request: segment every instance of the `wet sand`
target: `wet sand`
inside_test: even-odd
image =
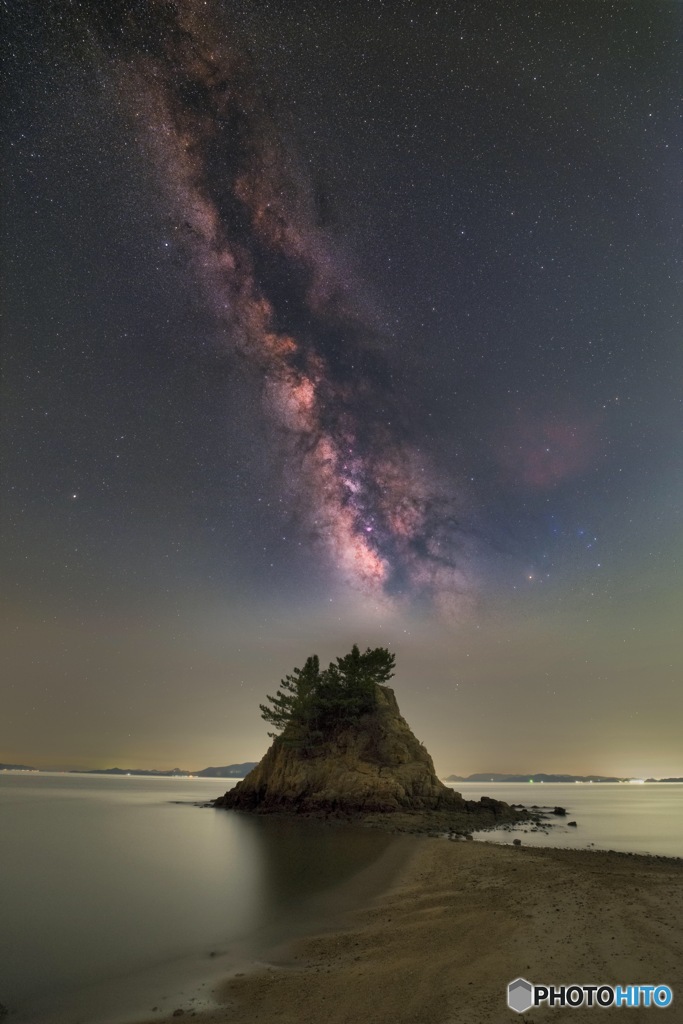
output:
[[[642,856],[493,845],[415,838],[412,853],[394,877],[391,888],[364,909],[343,916],[335,930],[301,939],[274,954],[268,962],[224,981],[216,991],[217,1009],[201,1012],[181,1003],[171,1021],[191,1019],[198,1024],[251,1024],[274,1021],[287,1024],[484,1024],[527,1019],[506,1008],[507,983],[520,975],[537,984],[667,984],[674,989],[674,1002],[667,1009],[532,1009],[529,1019],[537,1022],[587,1019],[642,1021],[653,1019],[681,1020],[683,1000],[683,861]],[[160,1014],[152,1013],[143,1024],[159,1024]]]

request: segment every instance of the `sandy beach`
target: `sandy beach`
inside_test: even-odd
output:
[[[654,1008],[606,1009],[535,1008],[522,1017],[506,1008],[507,983],[520,975],[537,984],[667,984],[675,991],[672,1006],[658,1011],[670,1020],[681,1020],[683,993],[683,861],[642,856],[493,845],[425,838],[415,840],[413,850],[387,890],[363,909],[344,916],[336,930],[300,939],[265,964],[226,980],[217,991],[218,1009],[200,1012],[180,1003],[172,1020],[191,1018],[202,1024],[249,1024],[274,1020],[284,1024],[479,1024],[512,1020],[548,1021],[598,1019],[650,1020],[657,1012]],[[160,1014],[152,1013],[143,1024],[159,1024]]]

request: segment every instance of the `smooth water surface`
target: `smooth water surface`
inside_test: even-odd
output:
[[[679,857],[683,857],[683,784],[671,783],[622,784],[608,783],[518,784],[514,783],[452,783],[452,787],[463,794],[464,798],[476,800],[485,795],[511,803],[549,807],[561,806],[567,809],[567,818],[550,818],[554,823],[548,834],[530,832],[518,831],[514,834],[527,845],[599,849]],[[475,838],[511,843],[513,836],[505,832],[475,833]],[[576,828],[566,825],[571,819],[577,822]]]
[[[127,994],[146,985],[131,976],[175,961],[174,980],[164,977],[162,987],[175,986],[193,957],[206,973],[209,954],[253,955],[261,944],[292,934],[304,918],[313,897],[356,875],[382,855],[393,839],[385,834],[362,830],[330,828],[316,823],[266,819],[195,806],[235,785],[231,780],[16,774],[0,774],[0,1003],[20,1012],[19,1021],[76,1020],[65,1008],[81,1005],[74,995],[92,986],[123,979],[107,998],[123,1014]],[[101,999],[83,1002],[83,1021],[91,1024]],[[146,1010],[159,1001],[145,999]]]
[[[371,877],[376,892],[390,869],[398,841],[381,832],[225,812],[196,806],[224,792],[234,781],[220,780],[0,773],[0,1002],[14,1010],[13,1024],[91,1024],[129,1019],[159,1007],[160,1015],[181,1004],[189,1009],[210,1003],[211,974],[217,979],[240,962],[324,919],[332,893],[351,892],[358,901],[359,879]],[[453,784],[470,800],[486,794],[516,804],[567,807],[568,818],[557,819],[549,834],[518,831],[524,844],[567,846],[683,856],[683,784]],[[479,838],[510,843],[512,835],[478,832]]]

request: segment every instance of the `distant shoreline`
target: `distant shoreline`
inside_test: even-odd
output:
[[[442,781],[453,784],[464,783],[471,783],[496,784],[500,783],[523,784],[569,784],[573,783],[586,784],[640,784],[657,782],[676,783],[683,783],[683,777],[673,777],[656,779],[651,777],[646,779],[630,777],[586,776],[559,774],[550,774],[540,773],[524,775],[492,773],[477,773],[466,777],[452,775],[445,777]]]
[[[231,779],[240,780],[256,766],[257,762],[245,762],[219,767],[209,767],[193,772],[176,768],[167,770],[122,768],[117,767],[105,769],[40,769],[30,766],[20,765],[0,764],[0,772],[13,772],[47,774],[108,776],[121,777],[168,778],[204,778]]]
[[[24,765],[0,764],[0,773],[19,773],[110,776],[119,777],[170,778],[223,778],[241,781],[259,762],[246,762],[222,767],[210,767],[194,772],[175,768],[169,770],[120,768],[100,769],[76,769],[40,768]],[[683,783],[683,777],[652,778],[640,779],[626,777],[588,776],[537,773],[532,774],[475,773],[466,777],[451,775],[441,778],[443,782],[452,783],[564,784],[569,783],[598,784],[626,784]]]

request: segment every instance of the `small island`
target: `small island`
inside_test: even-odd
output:
[[[260,813],[281,813],[351,820],[399,831],[422,831],[463,833],[521,819],[526,815],[505,803],[485,797],[470,802],[438,779],[430,756],[401,715],[393,690],[385,684],[394,674],[395,656],[385,648],[366,649],[363,654],[355,644],[351,651],[322,670],[315,654],[283,679],[277,692],[261,706],[262,717],[274,727],[272,744],[259,764],[239,783],[215,801],[215,807]]]
[[[437,778],[430,755],[402,717],[393,691],[387,684],[394,674],[395,658],[386,648],[353,649],[323,670],[314,654],[282,680],[279,689],[260,706],[273,743],[259,763],[212,806],[239,813],[357,824],[422,835],[396,836],[376,863],[382,888],[368,899],[367,879],[350,879],[341,901],[318,904],[322,915],[292,941],[265,951],[252,961],[233,966],[214,990],[214,1003],[201,1008],[192,1000],[183,1001],[163,1019],[155,1006],[137,1024],[167,1024],[187,1014],[204,1024],[245,1024],[276,1020],[286,1024],[323,1021],[335,1024],[443,1024],[447,1021],[498,1021],[512,1017],[506,1000],[515,981],[536,985],[588,978],[591,985],[650,984],[645,979],[660,979],[675,990],[680,984],[680,922],[683,911],[683,861],[649,855],[533,846],[518,837],[505,844],[454,841],[483,829],[522,820],[522,832],[535,832],[538,815],[486,797],[470,802]],[[564,819],[567,810],[556,806],[552,816]]]

